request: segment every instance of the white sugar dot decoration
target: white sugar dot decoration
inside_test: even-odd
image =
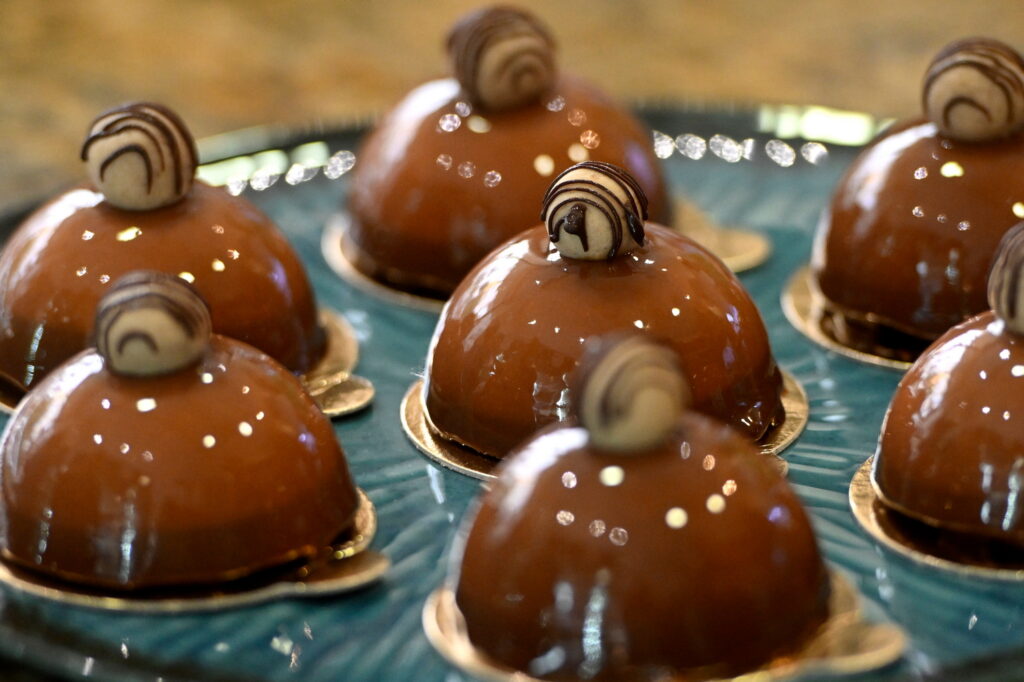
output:
[[[615,487],[620,485],[623,481],[625,475],[622,467],[612,465],[614,466],[608,466],[602,469],[599,475],[600,480],[603,485],[610,487]]]
[[[726,504],[725,499],[722,495],[716,494],[712,494],[707,498],[706,505],[707,510],[713,514],[718,514],[724,511]]]
[[[673,507],[666,512],[665,521],[669,528],[676,529],[681,529],[688,523],[688,515],[686,511],[679,507]]]

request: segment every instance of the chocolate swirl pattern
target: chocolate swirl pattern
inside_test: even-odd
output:
[[[670,349],[638,335],[602,337],[590,342],[578,369],[573,401],[576,416],[589,433],[591,442],[598,449],[624,453],[645,451],[661,443],[675,430],[682,411],[692,401],[689,387],[680,370],[676,357]]]
[[[925,112],[944,134],[955,139],[967,141],[984,141],[1004,137],[1020,129],[1024,123],[1024,61],[1017,51],[1001,42],[985,38],[975,38],[956,42],[942,49],[932,62],[925,76],[923,99]]]
[[[120,208],[131,210],[148,210],[171,204],[181,199],[189,191],[194,178],[198,157],[193,137],[179,117],[161,105],[149,103],[132,103],[101,114],[93,123],[81,151],[90,179],[110,203]]]
[[[564,257],[589,260],[609,259],[620,253],[627,253],[644,243],[644,222],[647,218],[647,198],[633,177],[616,166],[601,162],[583,162],[570,167],[555,179],[544,197],[541,218],[546,223],[550,239]]]
[[[448,48],[455,76],[470,99],[487,110],[498,111],[515,108],[532,102],[551,88],[555,80],[554,41],[543,25],[533,16],[520,10],[506,7],[493,7],[474,12],[462,18],[454,27],[448,37]]]
[[[171,373],[195,363],[207,349],[213,331],[208,307],[198,293],[182,280],[174,276],[154,271],[134,271],[117,280],[101,300],[97,310],[95,325],[95,340],[98,351],[111,371],[125,376],[151,376]]]
[[[1015,333],[1024,335],[1024,223],[1019,223],[1006,233],[1001,241],[991,266],[988,282],[988,301],[997,316],[1003,320],[1009,330]]]

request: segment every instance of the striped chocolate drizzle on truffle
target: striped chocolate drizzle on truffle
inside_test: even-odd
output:
[[[546,224],[550,239],[565,256],[581,258],[611,258],[622,250],[628,236],[631,244],[642,245],[645,239],[644,222],[647,218],[647,198],[637,181],[621,168],[608,163],[588,161],[574,165],[557,176],[543,198],[541,218]],[[566,253],[566,245],[560,244],[562,232],[578,236],[584,254]],[[609,244],[604,253],[591,253],[591,242]],[[587,230],[610,230],[603,240]],[[604,220],[594,219],[598,216]]]
[[[109,368],[116,373],[133,376],[146,376],[170,373],[194,363],[206,350],[212,330],[208,307],[199,294],[180,278],[156,271],[134,271],[117,280],[100,301],[95,320],[95,341],[98,352],[104,357]]]
[[[1024,124],[1024,61],[1018,52],[1002,42],[985,38],[973,38],[952,43],[941,51],[932,62],[926,74],[923,93],[924,108],[928,115],[943,132],[953,138],[977,141],[998,138],[1009,134]],[[973,112],[973,116],[967,117],[968,111]]]
[[[1024,300],[1024,291],[1021,290],[1024,285],[1024,223],[1018,223],[1004,235],[997,250],[990,269],[987,289],[989,304],[999,318],[1003,320],[1009,329],[1018,334],[1024,334],[1024,310],[1021,310],[1021,304]]]
[[[667,347],[651,341],[638,333],[608,336],[588,341],[586,352],[577,371],[572,403],[577,419],[588,430],[592,444],[600,449],[620,451],[637,451],[649,448],[663,441],[675,428],[679,415],[689,402],[690,394],[674,353]]]
[[[447,44],[455,76],[470,99],[490,110],[503,110],[529,103],[551,87],[555,79],[554,41],[545,27],[533,16],[518,9],[500,6],[475,11],[462,18],[449,33]]]
[[[151,103],[132,103],[101,114],[93,123],[81,150],[81,156],[93,181],[111,203],[126,209],[149,209],[172,203],[182,197],[191,186],[198,161],[198,157],[193,138],[181,119],[166,107]],[[140,160],[145,170],[144,178],[127,172],[114,178],[112,172],[120,159],[130,156]]]

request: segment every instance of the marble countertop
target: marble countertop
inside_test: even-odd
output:
[[[413,85],[446,71],[442,40],[453,19],[478,4],[469,0],[404,1],[306,0],[293,1],[115,0],[2,0],[0,16],[0,211],[36,200],[81,176],[77,154],[85,129],[96,113],[124,101],[143,98],[168,103],[181,113],[198,137],[271,122],[293,125],[361,120],[383,111]],[[947,41],[968,35],[990,35],[1020,46],[1024,41],[1024,15],[1017,0],[986,0],[968,3],[873,0],[768,0],[750,1],[617,0],[521,0],[549,23],[559,42],[561,65],[592,79],[626,102],[658,100],[707,102],[712,104],[761,102],[818,104],[898,117],[918,110],[920,79],[932,54]]]

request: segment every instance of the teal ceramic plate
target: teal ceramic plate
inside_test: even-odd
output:
[[[231,159],[203,170],[253,199],[283,227],[306,262],[321,305],[343,312],[360,344],[359,374],[371,380],[377,391],[372,408],[334,423],[357,481],[377,507],[379,529],[371,549],[388,556],[393,566],[384,579],[362,591],[330,598],[287,600],[212,613],[145,615],[96,612],[11,592],[0,592],[0,653],[61,677],[117,680],[380,681],[459,682],[469,679],[432,650],[420,626],[423,603],[444,578],[448,545],[480,483],[424,459],[402,433],[398,409],[405,391],[421,371],[436,314],[387,303],[346,284],[330,270],[320,253],[321,230],[341,203],[361,130],[295,136],[271,132],[258,136],[258,148],[280,152]],[[686,195],[721,224],[763,231],[773,242],[772,256],[763,266],[739,275],[761,308],[778,361],[806,388],[811,420],[797,442],[784,453],[791,481],[811,512],[826,559],[852,579],[869,619],[901,625],[911,637],[907,654],[901,662],[872,677],[891,680],[953,666],[956,680],[970,679],[974,658],[1003,654],[1024,645],[1024,587],[975,581],[920,566],[876,545],[855,523],[846,496],[853,473],[872,453],[884,411],[899,378],[897,372],[854,362],[815,345],[786,322],[778,302],[787,277],[808,260],[812,230],[832,186],[856,150],[834,142],[863,142],[875,126],[867,116],[844,115],[830,128],[825,111],[794,107],[736,111],[662,106],[640,112],[654,129],[673,189]],[[1001,664],[988,661],[977,668],[986,674]],[[0,227],[9,232],[17,218],[9,215]],[[249,181],[236,175],[240,169],[257,172]]]

